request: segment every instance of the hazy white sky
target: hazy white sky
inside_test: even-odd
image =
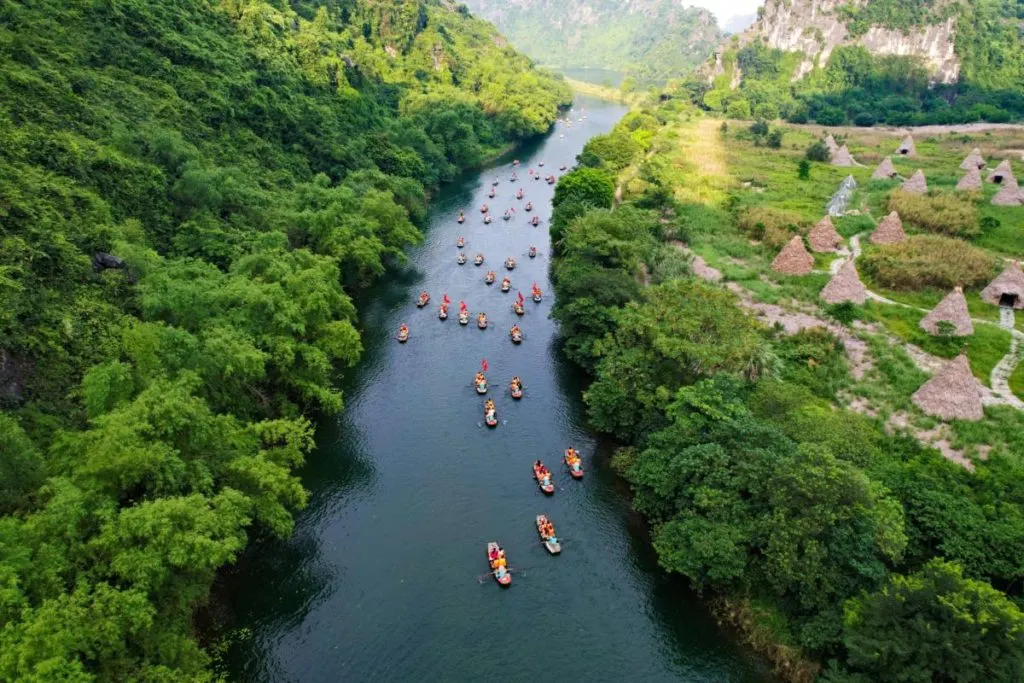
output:
[[[683,0],[682,4],[706,8],[714,14],[721,23],[736,15],[751,14],[756,13],[758,7],[763,4],[762,0]]]

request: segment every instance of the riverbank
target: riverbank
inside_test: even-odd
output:
[[[581,94],[621,104],[632,106],[638,105],[642,100],[642,95],[638,93],[624,94],[619,89],[601,85],[576,80],[566,77],[566,81],[574,93]]]

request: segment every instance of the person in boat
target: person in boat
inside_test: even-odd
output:
[[[409,334],[409,330],[406,324],[402,324],[399,329],[398,338],[401,339],[406,339]]]
[[[499,558],[500,554],[498,547],[492,547],[489,552],[489,558],[492,564]]]
[[[475,377],[475,385],[478,386],[486,383],[486,377],[482,372],[478,372]]]
[[[458,219],[457,219],[459,223],[463,223],[465,220],[464,212],[460,211]]]
[[[532,202],[527,202],[526,207],[525,205],[525,210],[528,211],[528,212],[533,210],[533,207]]]
[[[518,376],[514,376],[511,383],[514,387],[518,388],[522,388],[522,384],[521,380]]]

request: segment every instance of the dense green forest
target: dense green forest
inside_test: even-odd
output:
[[[840,46],[829,56],[828,63],[795,82],[791,79],[804,55],[773,49],[756,40],[741,46],[736,40],[721,55],[723,71],[711,84],[704,77],[690,76],[685,83],[694,103],[708,110],[741,119],[760,118],[770,120],[780,117],[796,124],[814,121],[823,125],[896,125],[957,124],[983,120],[997,122],[1024,119],[1024,4],[1016,0],[970,0],[942,5],[908,0],[873,0],[860,7],[845,6],[842,17],[851,35],[858,36],[874,25],[899,30],[919,30],[952,14],[956,17],[955,49],[961,64],[960,82],[952,85],[932,84],[926,65],[912,57],[874,55],[859,45]],[[743,73],[737,88],[731,88],[736,68]]]
[[[312,445],[309,415],[342,408],[335,372],[358,361],[361,347],[351,292],[378,277],[417,240],[429,193],[460,170],[480,163],[515,141],[546,132],[571,95],[561,80],[536,70],[485,24],[439,0],[170,0],[0,1],[0,403],[0,681],[208,680],[209,659],[192,636],[192,614],[206,599],[216,570],[235,559],[252,534],[287,535],[306,494],[292,473]]]
[[[542,64],[571,69],[600,69],[618,72],[640,85],[659,84],[687,73],[706,60],[721,40],[722,34],[712,14],[704,9],[685,6],[673,0],[522,0],[512,3],[501,0],[465,0],[471,11],[495,23],[514,45]]]
[[[566,355],[594,377],[584,396],[591,425],[626,444],[613,463],[633,486],[635,507],[651,522],[653,543],[663,569],[685,576],[700,591],[727,601],[724,613],[741,616],[791,680],[848,683],[926,681],[1024,681],[1024,477],[1019,458],[993,457],[973,473],[907,436],[888,434],[882,421],[842,408],[836,394],[851,376],[842,342],[821,327],[786,336],[741,311],[732,292],[694,278],[676,240],[689,244],[738,220],[729,207],[676,199],[678,165],[661,158],[679,139],[674,126],[701,115],[681,99],[672,99],[629,115],[609,134],[594,139],[579,157],[579,167],[559,181],[551,230],[558,252],[553,271],[557,298],[553,314],[561,325]],[[644,189],[613,208],[616,180],[628,166]]]

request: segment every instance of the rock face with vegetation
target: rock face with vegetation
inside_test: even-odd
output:
[[[642,82],[661,82],[688,72],[706,60],[723,36],[713,15],[706,10],[690,7],[672,0],[467,0],[466,5],[475,13],[494,22],[515,46],[542,64],[563,68],[598,68],[622,72]]]
[[[1004,121],[1024,118],[1024,43],[1021,39],[1024,4],[1013,0],[767,0],[754,27],[725,41],[689,86],[695,104],[737,118],[782,118],[799,123],[812,120],[825,125],[889,123],[895,125],[962,123],[981,120]]]
[[[0,12],[0,392],[0,640],[0,681],[209,681],[209,658],[193,638],[192,613],[205,602],[216,571],[236,558],[251,534],[286,536],[307,495],[293,473],[312,445],[312,427],[303,415],[342,408],[337,372],[358,361],[362,348],[351,293],[381,275],[419,237],[429,190],[515,141],[547,131],[571,95],[562,81],[537,71],[488,25],[437,1],[185,0],[68,3],[4,3]]]

